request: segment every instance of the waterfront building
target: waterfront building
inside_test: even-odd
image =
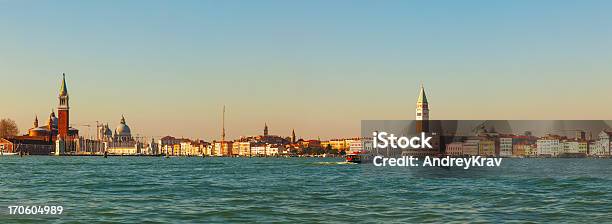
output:
[[[172,146],[172,154],[170,154],[174,156],[178,156],[182,155],[181,144],[181,143],[173,145]]]
[[[178,145],[179,147],[179,156],[192,156],[199,155],[199,145],[195,144],[196,143],[189,141],[185,141],[187,142],[182,142]]]
[[[112,141],[113,136],[113,133],[109,127],[108,123],[106,124],[97,124],[97,137],[96,135],[97,140],[102,141],[108,142]]]
[[[536,141],[537,149],[537,154],[538,156],[547,157],[554,157],[558,155],[562,150],[561,137],[556,135],[548,135],[545,137],[540,138]]]
[[[242,156],[252,156],[251,147],[251,142],[245,141],[247,142],[238,142],[238,144],[234,143],[235,146],[236,144],[239,148],[239,155]]]
[[[523,157],[521,156],[526,156],[526,147],[530,146],[529,145],[529,143],[521,142],[519,143],[517,143],[512,146],[512,155],[514,156]]]
[[[512,153],[513,149],[513,138],[511,137],[500,137],[499,140],[499,155],[502,157],[509,157],[513,155]]]
[[[321,146],[321,142],[320,140],[312,139],[310,140],[308,140],[302,141],[302,147],[319,148],[319,147],[324,148]]]
[[[579,141],[578,148],[578,153],[588,154],[588,141],[584,140],[579,140],[578,143]]]
[[[133,145],[122,145],[113,147],[109,147],[105,150],[108,154],[117,155],[135,155],[140,153],[140,151],[142,144],[136,144],[136,143]]]
[[[329,141],[320,141],[319,144],[321,148],[326,149],[330,144],[331,146],[331,142]]]
[[[0,152],[5,153],[16,153],[20,152],[27,155],[49,155],[54,149],[54,145],[45,140],[34,139],[12,138],[0,138]]]
[[[13,153],[17,152],[14,150],[14,142],[9,138],[0,138],[0,153]]]
[[[598,134],[596,142],[596,146],[594,150],[593,151],[592,155],[601,156],[607,156],[611,155],[610,151],[611,147],[610,148],[611,142],[612,133],[611,131],[603,130]]]
[[[104,153],[106,144],[102,141],[93,139],[88,139],[81,137],[77,138],[79,139],[74,139],[76,146],[76,154],[83,155],[100,155]]]
[[[172,146],[170,145],[160,145],[160,154],[167,155],[171,155],[172,151]]]
[[[471,156],[475,156],[479,155],[479,147],[480,139],[472,138],[465,140],[463,146],[463,155]]]
[[[160,146],[172,145],[179,144],[183,141],[185,140],[183,139],[181,139],[170,136],[166,136],[164,137],[163,137],[158,141]]]
[[[538,154],[537,148],[537,144],[525,144],[524,148],[525,154],[525,156],[532,157],[536,157]]]
[[[285,147],[281,145],[273,145],[267,144],[269,145],[266,145],[265,155],[268,156],[278,156],[284,154],[286,154],[285,149]]]
[[[212,156],[214,151],[214,144],[208,144],[205,148],[203,154],[206,156]]]
[[[232,148],[230,154],[232,156],[236,156],[240,155],[240,142],[238,142],[234,141],[232,145]]]
[[[233,147],[233,142],[231,141],[229,141],[221,142],[214,141],[213,144],[214,145],[212,155],[215,156],[229,156],[231,151]]]
[[[485,156],[495,156],[496,154],[495,145],[495,141],[486,139],[487,140],[482,140],[478,142],[478,155]]]
[[[462,142],[451,142],[453,143],[446,144],[445,152],[447,155],[456,156],[460,156],[464,155],[463,150],[464,143]]]
[[[120,122],[115,129],[112,139],[109,141],[105,141],[105,150],[108,154],[125,155],[129,155],[142,154],[142,149],[145,145],[141,142],[140,142],[133,138],[130,127],[127,124],[125,117],[122,115]]]
[[[363,143],[362,141],[355,141],[350,143],[348,151],[351,152],[360,152],[364,150]]]
[[[588,142],[583,140],[565,140],[567,141],[563,141],[563,148],[562,152],[566,154],[586,154],[587,152],[588,146]]]
[[[518,157],[527,156],[536,156],[537,154],[536,147],[534,146],[536,143],[537,139],[538,138],[534,136],[529,132],[527,132],[523,135],[512,135],[512,154],[515,156],[520,156]],[[514,146],[519,145],[516,147]]]
[[[588,142],[588,150],[587,154],[590,156],[596,156],[598,151],[598,142],[595,140],[591,140],[589,141]]]
[[[363,149],[363,145],[361,141],[357,141],[359,142],[353,142],[350,144],[348,152],[361,152]]]
[[[341,151],[346,149],[349,147],[346,145],[346,141],[343,139],[331,139],[329,142],[329,143],[331,146],[331,148],[336,150]]]
[[[155,141],[155,139],[151,138],[151,140],[145,149],[142,153],[148,155],[158,155],[161,153],[160,150],[159,143],[158,145]]]
[[[321,146],[321,141],[317,140],[309,140],[299,139],[297,142],[298,147],[303,148],[326,148]],[[328,141],[327,143],[329,143]]]
[[[159,139],[157,144],[160,150],[160,153],[167,155],[171,155],[176,156],[180,155],[183,153],[181,149],[181,144],[186,142],[190,142],[190,140],[189,139],[181,138],[177,138],[170,136],[166,136]]]
[[[253,143],[255,144],[251,144],[251,149],[250,147],[251,155],[254,156],[265,156],[266,154],[267,145],[263,143]]]
[[[347,138],[349,139],[344,139],[344,146],[345,148],[341,150],[338,151],[345,151],[350,149],[350,145],[354,143],[362,144],[360,143],[362,143],[362,139],[360,138]]]
[[[350,143],[348,151],[350,152],[354,152],[356,153],[364,151],[368,152],[372,152],[373,148],[373,143],[371,139],[369,138],[362,138],[357,141],[350,141]]]
[[[183,150],[186,154],[188,156],[200,156],[204,155],[206,146],[210,143],[204,141],[198,140],[194,141],[188,141],[181,144],[182,148],[184,144],[184,150]]]
[[[350,144],[356,142],[360,142],[361,140],[361,138],[348,138],[344,139],[332,139],[328,141],[329,145],[331,145],[331,148],[336,150],[339,151],[344,151],[349,150],[350,146]],[[327,146],[323,147],[323,145],[322,146],[323,148],[328,147]]]

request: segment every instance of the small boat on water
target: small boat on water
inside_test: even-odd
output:
[[[18,155],[18,153],[14,153],[4,152],[0,152],[0,156],[13,156]]]
[[[351,151],[353,152],[348,152],[345,157],[345,162],[352,163],[364,163],[368,161],[369,157],[366,151]]]

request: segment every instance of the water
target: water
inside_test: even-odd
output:
[[[507,222],[516,221],[585,223],[608,222],[612,219],[612,160],[596,159],[505,159],[500,168],[458,169],[391,167],[382,168],[369,165],[344,164],[335,159],[294,158],[163,158],[141,157],[31,157],[0,157],[0,223],[25,222],[37,223],[44,221],[59,223],[68,222],[141,222],[163,223],[196,222],[200,223],[223,222],[320,222],[324,223],[383,222]],[[60,205],[64,207],[63,215],[8,215],[8,205]]]

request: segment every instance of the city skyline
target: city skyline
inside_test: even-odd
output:
[[[612,16],[607,11],[612,2],[592,1],[577,5],[569,2],[539,1],[488,2],[481,1],[433,3],[423,2],[335,2],[313,1],[287,4],[280,1],[240,2],[186,1],[170,5],[160,1],[92,2],[64,1],[59,2],[5,2],[0,9],[0,26],[6,31],[0,38],[0,77],[6,84],[0,90],[4,98],[0,116],[16,120],[22,134],[30,127],[35,115],[42,121],[57,104],[58,78],[65,71],[71,90],[71,123],[92,125],[97,120],[116,126],[124,114],[135,133],[145,136],[169,135],[199,139],[218,139],[221,134],[221,112],[223,105],[227,106],[226,126],[228,138],[260,134],[266,122],[272,134],[289,136],[294,128],[297,135],[306,138],[358,137],[361,119],[412,119],[420,81],[425,84],[432,109],[431,119],[609,119],[610,105],[601,102],[602,97],[611,94],[608,84],[612,82],[609,62],[612,57]],[[368,109],[373,103],[386,109]],[[90,132],[87,127],[77,127],[84,133]]]

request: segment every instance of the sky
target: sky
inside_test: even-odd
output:
[[[428,95],[431,119],[611,119],[612,41],[612,1],[552,1],[546,0],[484,1],[343,1],[246,1],[92,1],[0,1],[0,117],[14,119],[23,134],[31,127],[35,114],[43,124],[52,109],[57,107],[61,74],[66,72],[71,108],[71,124],[87,137],[96,121],[115,127],[123,114],[134,135],[153,137],[169,135],[210,140],[220,138],[222,122],[222,107],[226,106],[226,127],[228,138],[261,134],[266,122],[272,134],[288,136],[294,128],[298,137],[322,139],[359,136],[360,120],[414,119],[419,83],[423,82]]]

